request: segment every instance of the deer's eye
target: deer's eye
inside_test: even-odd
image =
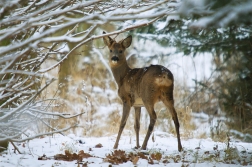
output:
[[[119,53],[122,53],[122,50],[120,50]]]
[[[109,51],[112,52],[112,50]]]

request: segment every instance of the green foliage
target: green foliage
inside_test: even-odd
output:
[[[245,55],[234,54],[233,56],[228,58],[225,62],[222,62],[219,66],[219,73],[223,75],[218,76],[215,81],[217,85],[218,85],[222,88],[218,90],[218,95],[221,101],[221,105],[226,112],[228,116],[234,119],[231,123],[235,129],[251,133],[250,129],[252,116],[251,110],[252,110],[251,104],[252,94],[252,65],[251,67],[252,62],[251,55]]]
[[[250,10],[241,11],[241,8],[245,8],[252,3],[247,0],[238,1],[236,0],[228,0],[220,1],[216,0],[212,1],[208,0],[201,6],[188,0],[183,4],[186,8],[182,12],[181,17],[172,19],[164,18],[160,19],[158,23],[145,27],[140,28],[134,31],[138,35],[138,39],[153,40],[157,41],[160,46],[165,47],[175,47],[178,53],[182,53],[187,56],[196,56],[203,53],[207,53],[211,54],[214,60],[213,63],[213,69],[214,73],[212,82],[210,85],[205,81],[195,80],[195,82],[200,88],[206,92],[214,94],[218,100],[221,108],[231,119],[234,124],[230,124],[235,129],[252,133],[251,129],[252,125],[252,83],[252,44],[251,8]],[[201,19],[208,19],[212,21],[212,23],[202,22],[206,24],[201,27],[195,23],[203,20]],[[237,12],[238,17],[230,20],[231,11]],[[190,12],[188,7],[195,8],[195,12]],[[222,23],[225,19],[229,20],[227,24]],[[161,28],[157,25],[166,25],[165,27]],[[220,25],[226,25],[221,28]],[[189,13],[185,15],[188,11]]]
[[[150,40],[156,40],[161,46],[166,47],[170,46],[171,47],[176,47],[178,52],[182,52],[186,55],[192,54],[195,55],[199,53],[203,53],[207,52],[212,53],[221,53],[226,56],[230,57],[234,51],[239,52],[246,54],[251,54],[251,47],[250,42],[252,39],[251,33],[252,26],[243,26],[241,27],[233,26],[225,28],[215,28],[205,29],[194,31],[188,28],[188,25],[191,20],[171,20],[168,25],[164,28],[160,30],[154,30],[154,25],[137,29],[135,32],[137,33],[146,34],[139,36],[139,38],[147,39],[148,36]],[[150,37],[147,35],[153,35]]]

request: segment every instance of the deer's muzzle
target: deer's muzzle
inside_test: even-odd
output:
[[[111,58],[112,62],[117,63],[119,60],[120,59],[116,56],[114,56]]]

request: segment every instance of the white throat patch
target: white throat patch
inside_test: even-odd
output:
[[[114,64],[114,65],[118,63],[118,61],[112,60],[112,64]]]

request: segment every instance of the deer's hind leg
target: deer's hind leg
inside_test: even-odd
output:
[[[163,102],[169,110],[172,116],[172,120],[173,119],[176,130],[178,145],[178,151],[182,151],[182,147],[180,137],[179,127],[180,127],[177,115],[177,113],[174,107],[173,93],[173,89],[169,89],[169,91],[165,93],[164,94],[164,95],[162,99]]]
[[[156,85],[147,84],[143,84],[142,86],[141,97],[144,105],[149,115],[150,120],[146,136],[145,137],[144,141],[142,145],[141,149],[146,150],[147,144],[155,125],[157,117],[156,113],[154,109],[154,105],[158,100],[158,90],[156,86]]]
[[[156,114],[154,110],[154,104],[151,104],[145,103],[146,111],[147,109],[150,118],[150,122],[149,125],[148,130],[143,143],[141,148],[144,150],[146,150],[147,144],[152,132],[153,132],[154,126],[157,118]]]

